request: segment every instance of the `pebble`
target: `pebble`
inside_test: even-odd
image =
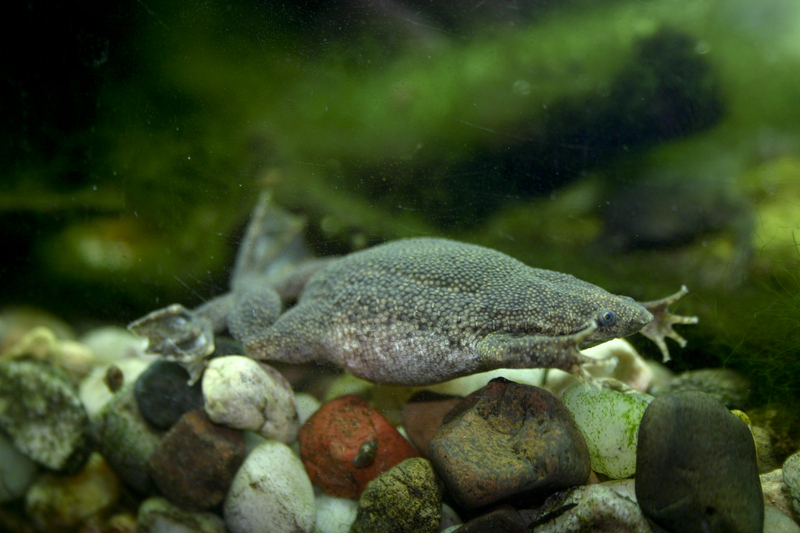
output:
[[[652,396],[634,391],[622,392],[604,387],[597,387],[586,384],[575,384],[565,391],[561,399],[572,414],[586,441],[590,455],[592,469],[614,479],[624,478],[633,476],[636,470],[636,449],[640,421],[649,403],[653,400]]]
[[[440,525],[440,531],[455,525],[461,525],[462,523],[461,517],[458,514],[453,508],[446,503],[442,503],[442,517]]]
[[[457,533],[527,533],[527,525],[517,510],[509,505],[502,505],[469,521],[456,529]]]
[[[762,489],[763,499],[766,507],[774,507],[784,514],[791,516],[793,515],[792,503],[792,498],[790,492],[783,479],[783,471],[778,469],[759,476]]]
[[[163,495],[172,502],[187,510],[198,511],[210,509],[223,501],[235,474],[245,458],[245,449],[243,432],[211,423],[203,409],[196,409],[185,414],[169,431],[149,459],[151,477]]]
[[[21,498],[33,481],[37,471],[37,467],[35,463],[17,449],[6,435],[0,432],[0,504]]]
[[[205,371],[202,381],[202,392],[204,399],[205,410],[212,421],[232,428],[254,431],[266,438],[273,439],[289,444],[296,440],[299,423],[297,408],[291,386],[285,378],[275,369],[247,357],[234,355],[212,359]]]
[[[123,386],[103,408],[92,422],[92,435],[98,450],[127,485],[145,495],[153,491],[154,485],[148,473],[148,459],[161,442],[164,432],[149,425],[141,415],[134,393],[134,382]]]
[[[22,338],[3,355],[4,360],[28,360],[37,362],[61,369],[71,380],[77,383],[91,370],[95,361],[94,353],[83,344],[70,339],[60,339],[53,330],[44,326],[37,326],[26,332]]]
[[[784,484],[790,495],[792,510],[800,517],[800,451],[789,457],[783,464],[782,469],[782,477]]]
[[[658,397],[648,407],[640,424],[637,458],[636,493],[639,504],[650,521],[668,532],[706,532],[761,533],[763,529],[764,507],[753,438],[746,424],[728,411],[718,400],[703,392],[680,392]]]
[[[186,412],[203,407],[203,395],[200,383],[196,383],[192,386],[188,385],[189,374],[184,367],[177,363],[157,359],[138,378],[135,383],[135,394],[142,416],[153,426],[159,429],[169,429]]]
[[[774,507],[768,505],[765,506],[764,521],[764,533],[800,533],[800,526],[790,517]]]
[[[109,400],[110,401],[116,391],[111,391],[106,383],[108,371],[112,363],[108,363],[94,368],[79,384],[79,395],[90,419],[95,418]],[[138,377],[152,364],[143,358],[126,358],[112,364],[122,372],[122,385],[135,382]]]
[[[540,533],[652,533],[653,530],[639,507],[636,503],[605,484],[593,484],[569,489],[555,494],[546,500],[543,505],[531,513],[524,513],[530,529]]]
[[[358,498],[369,481],[406,459],[419,455],[405,438],[377,411],[371,407],[360,396],[348,395],[332,400],[322,405],[299,431],[300,453],[306,469],[313,483],[331,496]]]
[[[295,403],[297,407],[298,421],[301,426],[306,423],[309,418],[317,411],[322,404],[317,398],[310,394],[302,392],[304,393],[295,393]]]
[[[749,379],[732,369],[718,368],[685,371],[677,375],[664,385],[652,391],[656,396],[672,392],[689,391],[697,391],[704,392],[712,396],[729,409],[744,409],[748,407],[752,389],[752,385]]]
[[[184,510],[172,504],[168,500],[158,497],[152,497],[145,500],[139,507],[137,518],[137,526],[136,533],[227,533],[224,522],[220,516],[210,512],[193,512]]]
[[[101,527],[100,530],[103,533],[137,533],[137,516],[129,511],[122,511],[109,517]],[[94,529],[89,531],[80,533],[94,533]],[[179,532],[172,530],[176,533]]]
[[[528,503],[548,496],[556,491],[582,483],[589,477],[590,459],[584,438],[566,407],[551,393],[538,387],[514,383],[497,377],[484,388],[468,396],[448,414],[442,426],[430,443],[431,460],[457,503],[465,508],[476,508],[511,498]]]
[[[391,468],[368,483],[359,500],[358,515],[351,529],[351,533],[382,533],[390,531],[394,533],[438,533],[442,515],[442,485],[435,473],[431,464],[427,459],[417,457],[408,459]]]
[[[415,447],[425,457],[429,457],[429,443],[441,425],[446,414],[460,401],[461,397],[441,394],[429,391],[420,391],[412,396],[402,409],[401,420],[409,439]]]
[[[315,525],[315,508],[313,488],[300,460],[288,446],[276,440],[265,440],[249,454],[235,476],[224,503],[224,517],[228,530],[232,533],[275,533],[279,532],[312,533]]]
[[[321,492],[315,496],[316,518],[315,533],[349,533],[351,527],[357,516],[359,506],[358,501],[347,498],[342,498],[330,496]]]
[[[32,329],[38,326],[44,326],[53,331],[58,338],[70,339],[74,337],[74,333],[71,327],[63,320],[47,312],[37,308],[25,306],[11,306],[0,309],[0,354],[4,354],[15,345]]]
[[[114,326],[107,326],[94,329],[88,332],[80,338],[81,343],[88,347],[95,355],[95,365],[100,366],[115,363],[125,359],[132,359],[145,357],[145,353],[148,343],[147,339],[133,334],[125,328]],[[149,356],[151,361],[154,356]]]
[[[0,429],[8,435],[17,449],[38,463],[52,470],[73,473],[82,468],[92,448],[88,436],[89,419],[74,387],[64,373],[48,365],[30,361],[2,361],[0,365]]]
[[[109,513],[119,500],[121,492],[121,485],[117,476],[99,453],[92,453],[84,468],[78,473],[66,476],[47,473],[39,477],[27,492],[25,500],[26,511],[38,531],[54,532],[73,531],[88,523],[99,522]]]

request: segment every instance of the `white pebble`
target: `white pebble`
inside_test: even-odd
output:
[[[226,525],[231,533],[268,533],[286,531],[311,533],[314,529],[316,516],[313,488],[301,461],[286,444],[273,440],[266,440],[255,448],[247,457],[235,476],[224,503],[224,514]]]
[[[348,533],[357,515],[359,505],[357,500],[334,497],[320,492],[315,499],[316,511],[316,533]]]
[[[278,440],[285,443],[292,443],[296,438],[299,423],[293,390],[284,377],[273,368],[243,356],[227,356],[211,360],[203,376],[202,386],[206,413],[213,422],[233,428],[254,431],[266,438]]]
[[[95,368],[79,383],[79,396],[90,418],[94,418],[113,396],[105,380],[110,364],[106,364]],[[114,365],[123,373],[123,384],[134,383],[152,362],[135,356],[117,361]]]
[[[461,525],[462,521],[460,517],[454,509],[445,503],[442,503],[442,515],[440,523],[440,531],[443,531],[451,527]]]
[[[318,410],[322,403],[317,398],[310,394],[306,393],[295,393],[295,401],[297,408],[299,423],[301,426]]]
[[[86,333],[80,340],[94,352],[96,359],[95,364],[100,365],[114,363],[122,359],[136,357],[143,357],[148,344],[148,339],[136,335],[121,327],[108,326],[95,329]],[[153,362],[153,356],[148,356],[148,361]]]

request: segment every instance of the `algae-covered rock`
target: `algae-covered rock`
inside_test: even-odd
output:
[[[92,432],[97,448],[124,482],[142,494],[148,494],[154,490],[155,486],[148,473],[148,460],[163,438],[164,432],[149,425],[142,416],[136,401],[134,390],[135,383],[124,385],[103,408],[92,422]]]
[[[601,388],[580,384],[576,384],[567,389],[560,398],[570,411],[585,438],[589,453],[593,470],[613,478],[623,478],[632,476],[636,469],[636,453],[639,425],[646,408],[654,397],[633,391],[621,392],[607,388]]]
[[[88,437],[89,419],[76,390],[65,374],[49,365],[28,361],[1,361],[0,366],[0,428],[8,434],[17,448],[36,462],[51,469],[71,473],[76,471],[84,464],[91,450],[91,444]]]
[[[370,482],[360,497],[358,513],[350,533],[379,533],[387,531],[402,533],[436,533],[439,529],[442,513],[442,485],[428,460],[421,458],[410,458],[393,467]]]

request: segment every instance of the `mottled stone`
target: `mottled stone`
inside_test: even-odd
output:
[[[214,424],[208,418],[203,408],[186,413],[170,430],[149,459],[150,475],[163,495],[172,502],[187,510],[195,511],[208,510],[222,502],[229,489],[234,476],[245,457],[244,439],[241,431]]]
[[[435,393],[428,391],[422,391],[413,395],[403,407],[402,411],[401,420],[409,439],[424,457],[429,457],[429,443],[441,425],[446,414],[460,401],[462,397]]]
[[[16,447],[36,462],[50,469],[70,473],[78,471],[88,458],[91,448],[88,436],[89,419],[74,387],[65,374],[49,365],[28,361],[2,361],[0,365],[0,428],[9,436]]]
[[[235,477],[224,503],[224,514],[226,526],[231,533],[274,533],[278,532],[309,533],[313,532],[315,523],[315,512],[313,488],[300,460],[287,445],[273,440],[265,440],[248,455]]]
[[[721,532],[744,533],[761,533],[763,528],[764,506],[756,461],[756,452],[752,436],[746,425],[714,398],[701,392],[681,392],[656,398],[647,409],[640,425],[637,459],[636,493],[639,504],[655,529],[675,533],[712,533]]]
[[[686,371],[676,376],[665,385],[652,392],[656,396],[672,392],[691,391],[697,391],[706,393],[712,396],[730,409],[745,409],[749,404],[752,388],[750,380],[735,370],[722,368],[711,368]]]
[[[800,451],[789,457],[783,464],[782,469],[782,479],[791,499],[791,505],[794,512],[800,517]]]
[[[215,423],[238,429],[255,431],[266,438],[278,440],[287,444],[294,442],[300,425],[293,390],[287,380],[275,369],[246,357],[233,355],[212,359],[205,370],[202,380],[202,391],[205,402],[204,407],[210,419]]]
[[[227,533],[224,521],[216,514],[209,512],[193,512],[184,510],[172,504],[165,498],[153,497],[143,501],[138,510],[136,533]]]
[[[150,493],[154,488],[152,480],[148,474],[148,461],[150,456],[160,443],[164,433],[149,425],[141,415],[134,393],[134,383],[122,387],[104,407],[92,422],[92,435],[98,449],[125,483],[144,495]]]
[[[81,471],[72,475],[58,475],[47,473],[38,478],[26,495],[25,503],[26,511],[38,531],[53,532],[65,532],[78,530],[82,525],[101,521],[118,502],[121,492],[121,485],[119,479],[101,455],[94,453]]]
[[[781,469],[777,469],[765,474],[759,475],[765,507],[771,506],[776,508],[784,514],[791,516],[793,515],[791,495],[783,480],[783,473]]]
[[[532,512],[524,512],[529,531],[536,531],[536,533],[652,533],[651,526],[636,503],[605,484],[596,484],[572,488],[553,495],[545,501],[543,505]]]
[[[582,483],[586,480],[590,472],[590,460],[584,439],[566,407],[550,392],[533,386],[517,384],[498,377],[484,388],[468,396],[447,415],[443,425],[430,443],[431,459],[456,502],[467,508],[476,508],[509,498],[527,503],[544,498],[556,491]]]
[[[390,531],[396,533],[438,533],[442,512],[442,486],[429,461],[423,458],[410,458],[393,467],[368,483],[359,500],[358,514],[350,533],[382,533]]]
[[[633,476],[636,468],[636,451],[640,421],[649,403],[653,400],[652,396],[634,391],[623,392],[604,387],[598,387],[585,384],[575,384],[565,391],[561,399],[571,413],[585,438],[589,451],[592,469],[615,479]]]
[[[299,431],[300,453],[306,469],[313,483],[332,496],[358,498],[368,482],[405,459],[419,455],[405,438],[379,413],[358,396],[351,395],[338,398],[322,405]]]
[[[159,429],[168,429],[186,412],[203,407],[203,396],[200,382],[188,386],[189,374],[180,364],[159,360],[150,365],[136,380],[135,391],[136,398],[143,416],[150,424]]]

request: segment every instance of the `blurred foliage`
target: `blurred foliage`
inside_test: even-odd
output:
[[[231,259],[258,190],[270,186],[281,203],[309,217],[308,239],[317,254],[342,253],[388,239],[416,235],[444,235],[498,248],[532,265],[568,272],[616,292],[647,300],[665,296],[685,282],[694,292],[680,310],[701,315],[701,325],[685,332],[692,343],[676,357],[675,367],[730,364],[758,376],[762,394],[797,391],[800,374],[794,363],[798,290],[797,228],[800,95],[800,4],[775,0],[621,0],[609,1],[481,2],[468,9],[456,2],[193,2],[167,0],[116,4],[32,2],[13,8],[18,30],[4,76],[3,141],[0,145],[0,223],[4,229],[3,304],[34,304],[72,320],[123,322],[175,300],[190,306],[225,290]]]

